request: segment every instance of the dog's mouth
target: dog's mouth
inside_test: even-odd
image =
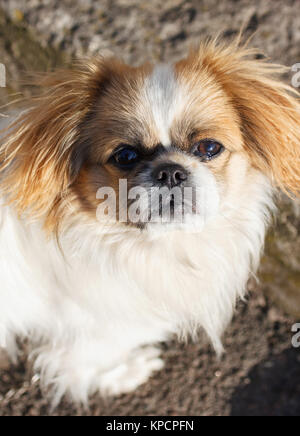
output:
[[[116,197],[112,199],[103,199],[97,211],[97,217],[100,222],[105,221],[122,223],[127,226],[131,226],[144,229],[151,225],[159,224],[167,227],[168,224],[175,225],[184,225],[191,222],[196,215],[201,217],[202,212],[205,208],[205,203],[201,197],[200,201],[196,187],[177,187],[170,189],[164,187],[160,188],[151,185],[145,186],[135,186],[125,189],[120,189]],[[109,210],[109,214],[105,212],[105,203]],[[200,208],[197,203],[204,205]]]
[[[139,228],[146,228],[148,224],[160,224],[164,225],[173,224],[184,224],[188,216],[197,215],[197,208],[195,203],[192,198],[188,201],[181,196],[179,196],[171,192],[163,197],[159,197],[155,201],[151,201],[149,194],[148,198],[150,201],[141,201],[139,205],[132,199],[128,204],[128,220],[126,224],[136,226]]]

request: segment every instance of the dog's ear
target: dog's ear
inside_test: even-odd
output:
[[[288,68],[270,63],[255,50],[240,45],[239,39],[227,46],[216,41],[211,41],[201,46],[197,56],[202,68],[206,68],[223,87],[230,99],[239,117],[241,130],[244,140],[245,149],[248,153],[252,163],[270,177],[275,185],[289,194],[300,195],[300,104],[299,93],[293,88],[282,81],[282,74],[289,72]]]
[[[80,169],[83,160],[82,145],[80,141],[80,127],[92,109],[106,79],[109,61],[98,58],[91,62],[79,65],[70,71],[60,71],[43,76],[34,83],[41,88],[41,94],[30,101],[29,108],[8,128],[0,148],[0,189],[5,195],[8,201],[12,202],[19,213],[27,212],[33,217],[43,217],[49,227],[55,222],[55,216],[68,194],[69,188]]]

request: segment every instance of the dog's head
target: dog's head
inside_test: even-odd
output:
[[[72,212],[90,219],[128,225],[145,229],[153,223],[163,225],[180,221],[180,226],[195,220],[203,226],[211,218],[223,212],[227,204],[238,210],[241,199],[247,197],[249,185],[257,183],[258,175],[267,177],[272,185],[292,194],[299,194],[300,174],[300,103],[295,91],[277,79],[286,69],[257,59],[255,51],[234,43],[228,46],[211,40],[174,65],[147,65],[137,68],[130,67],[114,59],[99,58],[68,71],[59,71],[48,76],[39,84],[46,87],[44,92],[32,101],[31,105],[11,128],[1,148],[1,188],[19,211],[42,217],[49,229],[57,228]]]

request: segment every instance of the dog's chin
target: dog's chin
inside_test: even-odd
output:
[[[140,230],[142,232],[147,232],[151,234],[161,234],[165,232],[167,233],[176,231],[191,232],[201,232],[210,219],[205,218],[199,214],[187,214],[179,220],[174,217],[174,216],[167,220],[163,218],[156,219],[152,221],[150,220],[146,222],[141,221],[134,223],[129,222],[125,224],[131,228]]]

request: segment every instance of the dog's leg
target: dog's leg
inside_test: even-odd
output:
[[[122,349],[119,344],[99,342],[88,343],[83,340],[72,345],[62,344],[58,347],[49,345],[41,347],[33,351],[32,355],[35,359],[35,370],[40,374],[42,386],[51,388],[51,394],[55,406],[59,403],[63,395],[67,394],[75,401],[86,403],[89,396],[97,392],[104,396],[109,395],[117,395],[135,390],[140,385],[146,382],[153,372],[161,369],[163,365],[159,348],[150,345],[128,350]]]
[[[164,365],[163,361],[160,357],[160,350],[155,347],[147,346],[135,350],[130,353],[127,358],[116,367],[101,374],[99,380],[99,387],[101,392],[106,395],[117,395],[133,391],[140,385],[146,382],[155,370],[156,371],[162,369]]]

